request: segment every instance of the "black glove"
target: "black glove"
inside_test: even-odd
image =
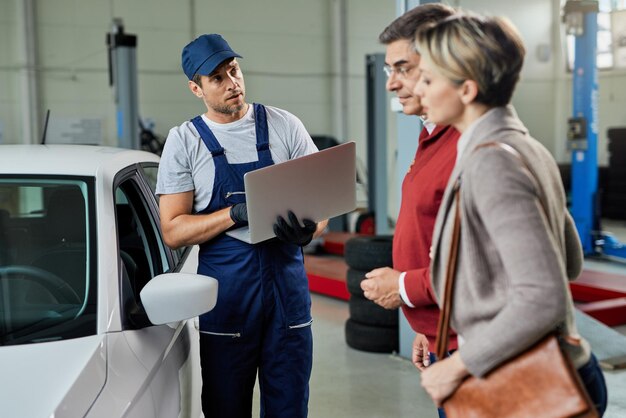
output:
[[[311,242],[313,235],[317,228],[317,224],[309,219],[303,219],[304,226],[300,226],[298,219],[292,211],[288,211],[289,223],[282,216],[278,216],[276,222],[273,227],[274,232],[279,239],[284,242],[294,244],[300,246],[304,246]]]
[[[229,213],[231,218],[236,225],[240,226],[244,225],[248,223],[247,204],[245,203],[239,203],[230,207],[230,211]]]

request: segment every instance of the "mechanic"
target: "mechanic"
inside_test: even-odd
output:
[[[418,148],[414,159],[403,180],[401,204],[393,239],[393,268],[387,267],[375,269],[365,275],[366,279],[361,282],[365,297],[388,309],[402,308],[403,312],[412,328],[417,334],[414,340],[412,358],[416,366],[422,370],[436,359],[429,351],[429,344],[435,345],[439,312],[430,282],[429,266],[430,262],[429,252],[435,220],[447,182],[455,163],[457,143],[460,133],[450,126],[436,126],[424,119],[424,129],[420,132]],[[413,44],[416,31],[421,27],[444,19],[456,12],[450,7],[436,2],[415,7],[393,21],[379,36],[379,41],[386,46],[385,69],[388,75],[387,90],[395,92],[406,115],[421,116],[425,113],[419,98],[412,93],[419,76],[417,68],[420,61]],[[457,345],[456,338],[450,337],[450,349],[455,349]]]
[[[316,152],[317,148],[300,120],[286,110],[246,102],[244,79],[237,58],[243,58],[233,50],[220,34],[207,34],[199,37],[183,48],[182,65],[190,91],[206,105],[206,112],[170,130],[163,152],[158,175],[157,192],[160,197],[161,222],[165,241],[172,248],[200,244],[198,273],[216,278],[220,282],[216,308],[200,317],[200,346],[203,384],[202,401],[204,415],[208,417],[251,417],[254,385],[258,371],[261,397],[261,417],[306,417],[308,408],[308,387],[312,364],[311,302],[301,248],[323,232],[327,222],[300,221],[291,212],[286,220],[280,216],[273,228],[278,238],[252,245],[225,235],[226,230],[247,224],[247,212],[243,176],[246,172]]]

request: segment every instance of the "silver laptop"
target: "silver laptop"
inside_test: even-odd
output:
[[[275,237],[273,226],[279,214],[288,221],[287,212],[291,209],[300,220],[307,218],[316,222],[346,213],[355,209],[356,205],[356,146],[354,142],[348,142],[312,154],[249,172],[244,175],[244,179],[248,216],[248,226],[228,231],[225,234],[238,239],[253,244]]]

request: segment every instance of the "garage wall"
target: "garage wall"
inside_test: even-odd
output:
[[[55,118],[78,117],[102,119],[104,142],[113,145],[116,141],[115,109],[112,90],[108,86],[107,53],[104,36],[110,31],[113,17],[122,17],[126,32],[138,35],[137,53],[140,115],[155,121],[157,132],[165,136],[169,128],[203,111],[203,105],[188,92],[185,77],[180,69],[180,53],[183,46],[197,35],[212,32],[222,33],[235,49],[245,57],[242,61],[249,99],[288,109],[301,118],[312,134],[333,134],[338,131],[333,101],[334,41],[333,13],[337,0],[312,1],[300,0],[235,1],[221,2],[150,0],[110,0],[35,0],[39,50],[37,72],[41,86],[42,111],[51,108],[51,125]],[[349,26],[347,30],[349,110],[347,133],[355,139],[364,138],[364,53],[382,51],[376,40],[377,30],[393,17],[393,7],[374,0],[347,0]],[[0,4],[0,92],[0,120],[4,128],[4,142],[25,142],[20,133],[19,115],[11,109],[20,108],[19,72],[25,65],[18,60],[20,20],[18,13],[19,0],[3,0]]]
[[[378,43],[378,35],[396,16],[395,1],[359,0],[347,0],[348,62],[348,106],[347,110],[348,130],[346,140],[354,140],[357,144],[357,152],[358,164],[365,166],[367,159],[366,82],[365,76],[366,62],[366,55],[385,52],[384,46]],[[394,116],[389,109],[386,114],[388,131],[387,152],[387,182],[388,212],[393,219],[399,210],[396,203],[400,200],[396,194],[398,189],[394,185],[396,161],[396,141]],[[365,191],[362,198],[357,192],[357,201],[366,200]]]
[[[179,59],[182,46],[200,33],[221,31],[241,55],[250,100],[286,108],[301,118],[312,134],[336,135],[341,131],[337,95],[337,56],[344,56],[347,62],[345,110],[345,140],[356,140],[359,158],[366,162],[364,64],[366,54],[385,51],[377,42],[377,35],[396,15],[396,0],[266,0],[255,2],[240,0],[224,2],[153,0],[34,0],[39,48],[37,72],[41,90],[42,113],[50,107],[53,119],[77,117],[101,119],[104,144],[116,144],[115,109],[112,90],[108,86],[107,59],[105,35],[110,30],[112,17],[122,17],[127,32],[138,35],[138,73],[141,116],[154,120],[157,134],[166,135],[170,127],[203,111],[203,105],[187,92],[185,78],[180,69]],[[566,120],[571,112],[571,78],[564,70],[561,42],[560,1],[530,0],[523,2],[502,2],[495,0],[450,0],[449,4],[482,12],[506,15],[519,27],[529,51],[522,79],[514,98],[514,103],[531,132],[551,150],[559,161],[570,160],[565,145]],[[11,143],[37,141],[38,138],[23,138],[22,117],[24,68],[21,10],[22,0],[1,0],[0,5],[0,142]],[[600,71],[599,159],[606,163],[606,128],[626,125],[626,71]],[[337,7],[343,1],[346,8],[346,53],[337,55]],[[389,113],[390,139],[390,172],[393,172],[395,116]],[[550,53],[546,62],[537,58],[540,48],[547,48]]]
[[[222,33],[237,52],[245,57],[241,62],[246,80],[248,99],[284,108],[299,116],[312,133],[324,134],[331,130],[331,96],[330,17],[329,3],[300,0],[277,0],[270,2],[252,2],[241,0],[226,2],[197,2],[196,25],[198,33],[215,32]],[[211,21],[210,16],[220,17]],[[235,12],[246,9],[245,13]],[[225,18],[232,15],[233,19]]]
[[[607,130],[612,127],[626,127],[626,70],[620,70],[618,71],[614,70],[600,75],[599,92],[599,125],[598,129],[599,145],[599,160],[601,165],[608,165],[609,156],[607,150],[608,145]]]
[[[567,120],[572,114],[572,75],[565,71],[564,27],[561,18],[563,0],[553,0],[549,2],[538,0],[530,0],[522,2],[499,2],[495,0],[460,0],[453,3],[465,8],[509,17],[519,29],[524,39],[527,49],[527,56],[521,81],[512,100],[521,118],[534,136],[548,148],[559,162],[569,162],[571,158],[566,146]],[[600,166],[608,164],[607,141],[607,128],[626,125],[626,70],[611,69],[598,71],[599,93],[598,134],[598,158]],[[546,46],[549,51],[549,58],[546,62],[539,60],[540,48]]]
[[[15,40],[17,37],[18,29],[16,25],[17,19],[16,1],[0,1],[0,143],[14,142],[12,139],[18,135],[20,123],[19,113],[20,101],[19,102],[20,82],[18,68],[18,61],[16,55]]]
[[[198,34],[214,32],[222,33],[234,49],[246,58],[242,62],[250,99],[287,108],[301,116],[306,125],[324,133],[329,129],[329,109],[324,102],[329,93],[327,47],[328,11],[327,2],[286,1],[256,2],[173,2],[166,0],[120,1],[103,2],[96,0],[53,0],[37,2],[42,72],[42,87],[44,103],[58,116],[79,116],[104,118],[105,142],[115,144],[115,124],[113,96],[108,81],[105,33],[110,30],[112,17],[122,17],[126,32],[138,35],[137,52],[140,116],[156,121],[155,131],[165,136],[169,128],[204,111],[204,105],[188,92],[186,79],[180,68],[181,48]],[[288,16],[297,17],[286,22],[269,10],[282,10]],[[305,24],[305,16],[312,17],[315,24]]]
[[[513,103],[517,110],[520,117],[534,136],[553,152],[558,147],[555,135],[555,126],[554,122],[556,109],[555,102],[556,101],[554,79],[558,56],[558,44],[552,34],[554,1],[550,2],[543,0],[529,0],[522,2],[501,2],[493,0],[462,0],[457,3],[463,8],[490,15],[498,15],[508,17],[520,31],[526,47],[526,57],[520,81],[514,94]],[[551,53],[548,61],[539,61],[537,51],[543,47],[548,47]]]

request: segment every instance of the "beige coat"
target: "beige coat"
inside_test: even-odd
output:
[[[461,202],[461,236],[451,325],[462,337],[465,343],[459,348],[461,357],[473,375],[482,376],[501,363],[526,349],[550,331],[558,329],[569,335],[578,336],[574,322],[574,309],[568,282],[578,276],[582,268],[582,251],[574,223],[566,208],[566,199],[557,165],[547,150],[529,135],[512,106],[490,109],[460,141],[467,140],[449,181],[434,229],[431,280],[438,299],[442,300],[455,206],[451,187],[460,178]],[[589,345],[583,340],[580,345],[565,347],[576,367],[584,365],[590,357]],[[499,141],[514,147],[528,163],[533,174],[526,170],[518,157],[499,148],[490,147],[473,150],[478,144]]]

